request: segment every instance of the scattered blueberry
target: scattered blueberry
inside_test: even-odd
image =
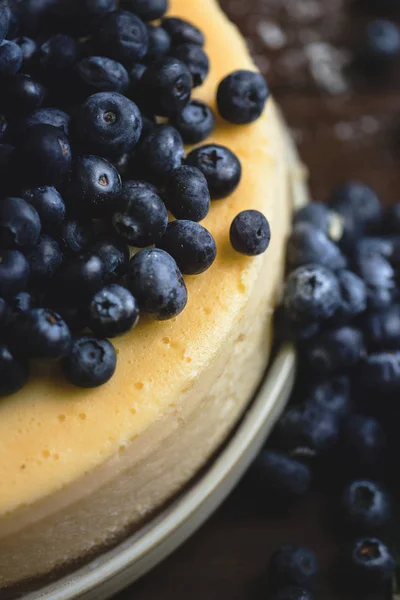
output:
[[[73,340],[70,354],[64,359],[62,364],[64,372],[69,382],[76,386],[84,388],[90,388],[97,387],[104,384],[111,379],[115,372],[116,368],[117,358],[115,350],[111,343],[106,340],[100,340],[86,336],[82,336]]]
[[[127,286],[138,301],[139,307],[142,311],[160,320],[170,319],[180,314],[187,304],[187,290],[182,276],[173,258],[163,250],[157,249],[145,249],[134,256],[130,263],[127,276]]]
[[[350,382],[348,377],[344,375],[339,375],[313,384],[307,395],[307,399],[310,404],[314,403],[322,408],[322,409],[331,411],[340,418],[346,417],[350,412]]]
[[[329,238],[334,242],[338,244],[341,240],[344,232],[344,226],[343,217],[325,204],[314,202],[310,202],[298,210],[295,214],[293,220],[293,224],[296,225],[301,222],[307,222],[319,229]]]
[[[101,21],[95,33],[94,38],[95,45],[101,55],[107,56],[127,66],[140,61],[146,54],[148,49],[148,35],[146,27],[139,17],[130,12],[122,10],[116,10],[105,15]]]
[[[168,214],[165,205],[159,196],[150,189],[145,187],[141,188],[135,185],[135,182],[125,181],[122,187],[122,190],[116,203],[116,208],[112,218],[112,224],[115,231],[121,239],[133,246],[142,248],[153,245],[158,243],[165,232],[168,224]]]
[[[15,249],[20,250],[29,248],[35,245],[39,237],[41,230],[41,224],[39,216],[34,207],[21,198],[4,198],[0,204],[0,246],[4,249]]]
[[[110,284],[100,289],[93,297],[89,305],[89,316],[88,325],[95,335],[102,337],[114,337],[130,330],[138,322],[139,312],[136,301],[130,292],[122,286],[117,284]]]
[[[140,83],[143,75],[147,68],[144,64],[136,63],[132,67],[129,71],[129,88],[127,94],[127,96],[137,103],[140,99]],[[142,117],[143,120],[143,114]]]
[[[62,224],[59,235],[57,239],[63,252],[70,254],[70,253],[79,254],[89,249],[95,238],[93,225],[91,220],[87,219],[80,219],[70,218],[65,220]]]
[[[2,114],[0,114],[0,142],[5,139],[7,134],[8,128],[8,122],[6,117]]]
[[[48,358],[57,359],[67,355],[69,353],[71,345],[71,334],[69,328],[59,315],[53,311],[42,308],[34,308],[21,314],[18,320],[14,323],[12,339],[13,346],[28,357],[37,358]]]
[[[53,186],[44,186],[27,189],[22,192],[22,198],[35,208],[40,218],[42,229],[50,233],[54,228],[58,228],[64,220],[66,215],[66,208],[63,200],[59,192]]]
[[[122,94],[128,89],[129,83],[129,76],[127,71],[121,63],[105,57],[94,56],[90,56],[79,61],[76,66],[75,71],[89,93],[100,92],[117,92]]]
[[[114,238],[104,237],[96,242],[93,248],[94,253],[102,260],[104,267],[104,281],[107,283],[113,283],[119,280],[126,272],[128,267],[130,256],[128,245],[122,241]]]
[[[46,283],[53,277],[58,269],[61,265],[63,260],[63,256],[61,252],[59,244],[53,239],[47,235],[43,235],[38,242],[37,245],[26,254],[30,265],[30,269],[31,277],[35,282]]]
[[[34,308],[35,300],[31,293],[25,291],[19,293],[8,301],[8,317],[9,321],[13,321],[14,319],[19,317],[20,314]]]
[[[345,326],[336,329],[324,331],[308,342],[303,348],[305,360],[312,372],[323,376],[332,374],[340,370],[352,368],[358,365],[365,352],[363,336],[359,330],[353,327]]]
[[[381,68],[393,61],[400,53],[400,31],[396,24],[390,21],[381,19],[370,22],[366,28],[358,52],[358,57],[361,61],[366,63],[365,66],[370,69]]]
[[[339,308],[336,314],[336,317],[344,321],[349,321],[365,311],[367,307],[367,289],[363,280],[355,274],[348,270],[343,270],[338,273],[338,278],[341,300]]]
[[[265,216],[260,212],[256,210],[246,210],[239,213],[234,219],[230,228],[230,240],[233,248],[240,253],[249,256],[254,256],[259,255],[265,252],[269,245],[271,237],[271,233],[269,224]]]
[[[389,549],[383,542],[376,538],[370,537],[357,539],[349,549],[347,558],[349,567],[352,575],[357,583],[367,589],[371,586],[381,586],[388,582],[392,579],[396,565],[396,561]]]
[[[4,40],[7,35],[9,26],[9,13],[6,7],[2,5],[0,5],[0,43]]]
[[[26,289],[30,271],[28,261],[22,253],[16,250],[0,250],[0,296],[5,297],[13,296]]]
[[[186,43],[173,47],[170,54],[185,64],[189,70],[192,78],[192,84],[193,88],[199,87],[203,84],[209,73],[210,65],[208,57],[204,51],[199,45]]]
[[[268,494],[273,494],[279,497],[290,499],[303,496],[309,491],[311,483],[312,475],[310,467],[304,463],[281,452],[268,449],[264,449],[259,455],[251,468],[258,482],[263,490]]]
[[[210,208],[210,195],[206,178],[200,170],[194,167],[183,165],[173,170],[168,177],[166,184],[166,201],[167,207],[177,219],[186,219],[194,221],[202,221],[207,215]]]
[[[343,516],[347,524],[362,533],[369,533],[377,530],[381,528],[389,522],[391,518],[391,502],[388,493],[378,484],[372,481],[366,480],[356,480],[348,484],[344,490],[342,496],[342,510]]]
[[[394,304],[381,311],[370,312],[366,315],[363,321],[363,326],[369,348],[375,351],[384,350],[395,350],[400,348],[400,305]]]
[[[180,133],[185,144],[196,144],[202,142],[213,132],[215,125],[215,118],[211,109],[204,103],[198,100],[191,100],[187,106],[180,112],[172,116],[169,120],[170,124],[174,126]]]
[[[341,444],[342,464],[357,474],[363,476],[373,476],[377,475],[381,476],[385,460],[387,449],[386,437],[382,425],[374,418],[358,414],[354,414],[349,416],[343,423],[341,438]]]
[[[19,45],[15,43],[8,40],[4,40],[0,45],[0,76],[10,76],[14,75],[18,72],[22,65],[23,59],[23,52]]]
[[[169,224],[165,233],[156,246],[164,250],[174,258],[180,270],[184,274],[193,275],[202,273],[210,268],[216,257],[217,248],[213,237],[210,232],[198,223],[187,220],[176,220]]]
[[[148,50],[145,58],[145,62],[151,62],[159,59],[169,53],[171,42],[170,37],[166,30],[161,27],[153,25],[147,24],[148,42]]]
[[[353,219],[361,231],[361,233],[367,233],[375,230],[379,228],[382,217],[382,210],[379,198],[373,189],[363,183],[356,181],[349,181],[334,188],[331,193],[329,200],[331,207],[346,219],[348,217]]]
[[[146,179],[156,184],[160,183],[164,183],[167,178],[174,170],[181,166],[184,155],[184,148],[182,139],[179,133],[172,126],[166,125],[155,125],[152,129],[142,140],[139,145],[134,158],[134,163],[139,174]]]
[[[189,70],[183,62],[173,57],[164,57],[148,66],[146,70],[143,74],[140,81],[142,102],[151,113],[160,116],[168,117],[180,112],[187,105],[190,100],[192,86],[191,75]]]
[[[168,0],[121,0],[120,4],[123,9],[130,11],[136,14],[145,21],[152,21],[161,18],[166,12],[169,4]]]
[[[324,233],[324,232],[308,222],[300,222],[295,225],[289,239],[287,249],[287,260],[290,271],[300,266],[305,265],[310,263],[322,265],[334,271],[340,270],[346,267],[346,259],[340,250]]]
[[[19,390],[26,384],[29,376],[28,363],[23,359],[17,358],[14,354],[4,343],[0,343],[0,396],[7,396],[17,392]]]
[[[390,305],[393,301],[396,290],[395,272],[387,257],[384,253],[386,249],[389,253],[391,250],[390,244],[382,244],[377,239],[376,243],[358,244],[353,255],[352,265],[355,272],[364,280],[367,290],[367,299],[368,307],[374,309],[382,309]]]
[[[58,271],[56,279],[54,283],[55,288],[66,297],[79,298],[80,299],[91,296],[102,286],[104,279],[104,267],[103,263],[99,257],[93,254],[87,254],[74,256],[63,263],[62,267]]]
[[[232,193],[236,189],[240,182],[242,173],[241,163],[235,154],[226,147],[215,144],[209,144],[196,148],[187,155],[186,164],[198,168],[205,175],[210,191],[211,199],[215,200],[224,198]]]
[[[19,134],[23,135],[28,127],[42,124],[51,125],[60,128],[67,137],[69,133],[70,116],[64,111],[54,108],[41,108],[36,110],[35,110],[24,119],[20,128],[19,129]]]
[[[39,50],[41,66],[45,69],[52,70],[60,70],[72,68],[76,64],[80,57],[80,49],[79,42],[74,38],[68,35],[59,33],[52,36],[41,45]]]
[[[191,23],[182,19],[174,17],[167,17],[162,20],[162,25],[169,34],[171,38],[173,46],[187,43],[196,44],[200,46],[204,46],[205,40],[203,33],[195,26]]]
[[[25,115],[41,107],[44,101],[46,94],[46,89],[42,84],[34,80],[31,75],[22,73],[17,73],[14,77],[9,79],[4,86],[5,98],[2,103],[2,108],[6,114]]]
[[[266,101],[269,95],[269,91],[266,82],[260,73],[244,70],[238,70],[225,77],[219,84],[217,92],[217,104],[220,115],[226,120],[235,124],[248,124],[258,119],[261,115],[264,109]]]
[[[359,371],[359,376],[362,383],[367,389],[371,389],[381,393],[385,392],[398,391],[400,388],[400,351],[394,351],[392,352],[384,352],[367,355],[360,364]]]
[[[307,589],[313,589],[315,584],[319,568],[315,553],[307,547],[286,545],[281,547],[272,555],[269,565],[269,578],[273,585],[278,588],[285,586],[298,586]]]
[[[23,72],[29,72],[35,67],[35,63],[38,56],[38,45],[35,40],[26,36],[20,36],[12,40],[15,43],[21,48],[23,54],[23,58],[22,67]]]

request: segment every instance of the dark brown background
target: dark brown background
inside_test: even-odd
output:
[[[245,35],[258,66],[265,75],[284,112],[287,121],[298,144],[301,155],[310,170],[311,191],[316,199],[325,200],[332,185],[346,178],[358,178],[375,187],[385,203],[400,198],[400,66],[395,64],[390,74],[381,80],[363,74],[351,75],[351,63],[354,50],[367,20],[390,14],[380,0],[370,0],[380,11],[366,5],[366,0],[354,3],[349,0],[221,0],[223,7]],[[157,599],[198,600],[260,600],[267,597],[263,574],[270,554],[280,544],[290,541],[308,545],[318,551],[323,573],[323,579],[317,596],[323,600],[335,600],[355,597],[333,590],[331,576],[332,566],[340,552],[339,541],[329,523],[331,508],[329,499],[316,493],[286,514],[278,516],[261,509],[245,480],[205,526],[171,557],[115,600],[153,600]]]

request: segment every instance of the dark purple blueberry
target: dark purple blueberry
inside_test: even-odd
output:
[[[359,476],[377,476],[381,477],[386,459],[387,448],[385,431],[380,423],[375,418],[357,414],[349,416],[343,423],[341,438],[341,443],[340,452],[342,465]]]
[[[112,92],[125,93],[129,85],[129,76],[127,71],[121,63],[105,57],[94,56],[90,56],[79,61],[75,67],[75,71],[88,93],[93,93],[102,91],[107,92]]]
[[[169,33],[173,45],[175,46],[187,43],[196,44],[200,46],[203,46],[205,42],[205,38],[202,32],[198,28],[188,21],[175,17],[167,17],[162,20],[162,27]]]
[[[297,586],[307,589],[312,589],[315,585],[319,569],[317,558],[315,554],[310,548],[302,546],[286,545],[275,551],[270,559],[269,566],[269,580],[275,588],[281,588],[288,585]]]
[[[128,91],[126,95],[134,101],[137,102],[140,100],[140,83],[143,75],[147,68],[146,66],[140,63],[135,63],[129,71],[129,87]]]
[[[209,144],[196,148],[187,155],[186,164],[198,168],[205,175],[212,200],[222,199],[230,195],[236,189],[240,182],[242,173],[241,163],[235,154],[226,147],[215,144]]]
[[[329,238],[336,242],[340,240],[341,236],[341,216],[336,213],[328,206],[320,202],[310,202],[298,210],[296,212],[293,218],[293,224],[296,225],[297,223],[306,222],[321,230]]]
[[[256,210],[246,210],[239,213],[232,222],[230,229],[230,239],[232,247],[239,253],[249,256],[256,256],[265,252],[269,245],[271,237],[271,233],[269,224],[265,216],[260,212]]]
[[[121,7],[125,10],[133,12],[145,21],[152,21],[161,18],[167,12],[169,4],[169,0],[121,0],[120,3]]]
[[[0,43],[4,40],[7,35],[9,26],[9,13],[5,5],[0,5]]]
[[[40,83],[33,79],[31,75],[23,73],[18,73],[7,81],[4,86],[5,98],[2,103],[3,110],[10,115],[26,115],[40,108],[42,105],[46,96],[46,88]]]
[[[112,212],[116,201],[121,191],[122,185],[120,175],[114,166],[106,160],[97,156],[89,155],[84,155],[77,158],[72,162],[71,169],[64,190],[67,205],[75,208],[78,212],[82,212],[92,217],[100,217]]]
[[[289,239],[287,249],[287,260],[289,269],[292,270],[300,266],[311,263],[325,266],[333,271],[341,270],[346,267],[346,259],[338,247],[326,236],[324,232],[308,222],[300,222],[295,225]]]
[[[150,63],[159,59],[169,53],[171,42],[170,37],[166,30],[161,27],[153,25],[146,25],[148,34],[148,50],[145,59],[145,63]]]
[[[113,283],[119,280],[122,276],[126,274],[130,258],[130,254],[128,245],[119,239],[105,237],[96,242],[93,248],[93,252],[100,257],[104,266],[104,279],[105,283]]]
[[[6,115],[0,114],[0,142],[4,140],[6,138],[8,130],[8,122],[5,116]]]
[[[264,109],[269,93],[268,87],[262,75],[256,72],[245,70],[238,70],[225,77],[219,84],[217,92],[217,104],[220,115],[226,120],[235,124],[248,124],[258,119],[261,115]]]
[[[28,128],[18,144],[16,156],[17,163],[21,169],[20,173],[24,180],[39,185],[57,185],[64,180],[69,170],[71,163],[71,150],[68,138],[59,128],[44,124],[40,124]]]
[[[348,550],[347,559],[347,564],[350,572],[349,574],[362,589],[371,591],[371,587],[381,587],[388,583],[392,580],[396,566],[396,561],[389,549],[383,542],[376,538],[370,537],[357,539]]]
[[[22,198],[35,208],[39,215],[43,230],[49,233],[54,233],[54,228],[58,228],[64,220],[66,215],[66,210],[64,202],[58,191],[53,186],[43,186],[34,188],[27,189],[22,192]]]
[[[279,498],[289,499],[304,496],[310,489],[312,474],[308,465],[281,452],[274,450],[264,449],[257,457],[251,468],[252,474],[257,484],[266,494],[272,494]]]
[[[339,307],[341,302],[340,290],[337,278],[330,270],[323,266],[311,264],[299,267],[289,275],[285,286],[283,302],[287,315],[294,321],[301,323],[310,323],[325,320],[333,316]]]
[[[36,358],[48,358],[57,359],[67,355],[71,347],[71,334],[69,328],[60,316],[53,311],[42,308],[34,308],[21,314],[19,318],[14,323],[12,335],[12,345],[27,357]]]
[[[30,271],[28,261],[22,253],[16,250],[0,250],[0,295],[5,298],[13,296],[26,289]]]
[[[92,221],[89,219],[78,219],[70,218],[63,221],[57,240],[62,251],[68,254],[80,254],[86,251],[90,248],[94,241],[95,236]]]
[[[382,209],[379,198],[374,190],[368,186],[358,181],[349,181],[334,188],[330,194],[329,203],[334,210],[343,216],[344,220],[348,218],[355,222],[361,233],[367,233],[375,230],[379,228],[382,217]]]
[[[110,284],[98,290],[91,300],[89,306],[89,316],[88,325],[95,335],[102,337],[112,338],[127,332],[135,326],[139,317],[139,311],[136,300],[126,288],[117,284]]]
[[[22,65],[23,59],[23,54],[22,50],[19,45],[13,42],[5,40],[0,44],[0,76],[10,76],[14,75],[18,72]]]
[[[142,76],[140,83],[141,89],[141,103],[146,106],[146,110],[155,115],[169,117],[181,111],[187,105],[190,100],[192,86],[191,75],[186,65],[182,62],[172,57],[164,57],[155,62],[150,64]]]
[[[2,200],[0,204],[0,246],[4,249],[11,249],[22,250],[34,246],[38,240],[41,230],[41,225],[40,218],[34,207],[21,198],[8,198]]]
[[[351,407],[350,402],[350,384],[349,377],[344,375],[341,375],[320,381],[312,385],[307,395],[307,400],[310,404],[314,403],[322,408],[322,409],[331,411],[340,418],[346,417],[350,412]]]
[[[80,46],[78,41],[74,38],[68,35],[58,33],[52,36],[41,45],[39,51],[41,68],[48,70],[62,70],[71,69],[78,61],[80,57]]]
[[[339,319],[344,321],[348,321],[359,315],[365,311],[367,307],[367,289],[363,280],[355,274],[347,270],[342,270],[337,274],[340,290],[341,302],[338,310],[335,316]]]
[[[20,36],[11,41],[18,45],[21,49],[23,54],[23,58],[22,67],[23,72],[28,72],[34,68],[35,64],[38,54],[38,46],[35,40],[26,36]]]
[[[0,396],[7,396],[17,392],[25,385],[28,380],[29,374],[28,363],[23,359],[16,357],[12,351],[3,343],[0,343]]]
[[[170,222],[165,233],[156,246],[164,250],[174,258],[180,270],[183,274],[194,275],[202,273],[211,267],[216,257],[217,249],[214,239],[210,232],[198,223],[187,220],[178,220]]]
[[[369,348],[375,351],[390,350],[397,350],[400,346],[400,305],[394,304],[381,311],[371,312],[367,313],[363,321],[363,328]]]
[[[192,84],[193,88],[199,87],[203,84],[209,73],[210,67],[209,59],[207,55],[199,45],[186,43],[173,47],[170,54],[185,64],[189,70],[192,78]]]
[[[121,193],[116,203],[116,209],[112,217],[112,224],[115,231],[119,237],[131,246],[142,248],[159,243],[166,230],[168,222],[168,214],[165,206],[160,197],[149,188],[140,188],[133,182],[125,181],[122,187]]]
[[[139,17],[130,12],[122,10],[117,10],[105,15],[94,34],[94,39],[96,47],[100,52],[100,54],[107,56],[128,65],[138,62],[146,55],[148,47],[148,35],[146,27]]]
[[[108,340],[100,340],[86,336],[82,336],[73,340],[70,354],[64,359],[62,364],[64,373],[69,382],[78,387],[85,388],[90,388],[97,387],[104,384],[111,379],[116,370],[117,356],[113,346]]]
[[[375,482],[367,480],[355,480],[346,486],[342,494],[342,501],[341,505],[343,517],[347,525],[361,533],[370,533],[378,530],[389,522],[392,515],[390,498],[386,490]]]
[[[66,260],[62,266],[58,271],[54,285],[61,296],[65,294],[66,298],[72,298],[81,300],[92,296],[102,285],[104,280],[104,265],[100,258],[94,254],[81,255],[73,256]]]
[[[27,253],[26,256],[29,262],[30,266],[31,279],[36,283],[46,284],[55,274],[63,262],[63,256],[61,252],[59,244],[52,238],[47,235],[42,235],[36,246]]]
[[[400,390],[400,351],[394,351],[392,352],[383,352],[367,355],[360,364],[359,371],[360,382],[368,389],[377,392],[396,392]]]
[[[64,134],[68,136],[70,117],[66,112],[56,108],[42,108],[34,111],[24,119],[18,130],[19,135],[24,135],[27,128],[36,125],[45,124],[60,128]]]
[[[367,299],[368,307],[372,309],[382,309],[392,304],[394,296],[396,292],[396,274],[392,266],[389,261],[390,259],[388,255],[392,249],[390,243],[371,240],[364,238],[363,243],[358,244],[353,255],[353,269],[363,280],[367,289]]]
[[[388,20],[380,19],[368,23],[363,35],[357,54],[358,61],[361,62],[365,69],[373,72],[377,69],[381,70],[392,63],[395,58],[400,55],[400,32],[398,26],[393,22]]]
[[[19,318],[20,315],[25,312],[34,308],[35,300],[31,293],[25,291],[19,293],[8,301],[8,319],[10,323]]]
[[[167,207],[177,219],[187,219],[198,222],[204,219],[208,214],[210,207],[210,195],[206,178],[199,169],[186,165],[182,165],[172,171],[167,180],[166,185],[166,201]]]
[[[357,366],[360,362],[365,352],[363,336],[359,330],[352,327],[345,326],[337,329],[324,331],[304,345],[302,349],[302,354],[313,373],[325,376],[344,369],[348,369]]]
[[[211,135],[215,127],[215,118],[211,109],[203,102],[196,100],[191,100],[187,106],[179,113],[172,116],[169,121],[180,133],[185,144],[196,144],[201,142]]]
[[[107,157],[117,157],[126,152],[130,152],[138,142],[142,129],[142,121],[140,112],[135,103],[118,93],[114,92],[101,92],[91,95],[80,108],[74,122],[74,128],[75,134],[81,145],[88,153],[97,154]]]
[[[187,290],[182,276],[173,258],[163,250],[157,249],[145,249],[138,253],[131,259],[127,276],[127,285],[138,302],[140,310],[160,320],[165,320],[175,317],[181,313],[187,304]]]
[[[138,147],[134,159],[134,166],[141,177],[143,177],[156,184],[163,183],[172,172],[180,166],[184,157],[184,148],[182,139],[178,132],[172,127],[168,125],[155,125],[149,133],[143,138]]]

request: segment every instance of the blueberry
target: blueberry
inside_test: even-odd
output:
[[[290,585],[302,587],[306,589],[312,589],[315,584],[319,569],[318,562],[315,553],[307,547],[289,545],[285,545],[275,551],[270,560],[269,567],[269,577],[273,586],[279,588]]]
[[[9,13],[7,9],[4,5],[0,5],[0,43],[4,40],[7,35],[9,26]]]
[[[363,329],[365,333],[369,348],[376,351],[383,350],[397,350],[400,346],[400,305],[395,304],[385,309],[378,312],[372,312],[367,314],[363,321]]]
[[[143,74],[140,82],[141,88],[141,100],[146,109],[155,115],[169,117],[181,111],[187,105],[190,100],[192,85],[190,72],[186,65],[181,61],[172,57],[164,57],[149,65]]]
[[[168,214],[164,204],[160,197],[150,189],[136,187],[135,182],[125,181],[122,187],[122,191],[116,204],[116,210],[113,214],[112,219],[112,224],[115,231],[123,240],[133,246],[142,248],[158,243],[165,232],[168,222]]]
[[[376,538],[372,537],[364,537],[356,540],[348,550],[347,560],[352,576],[356,581],[358,585],[362,585],[364,588],[369,589],[373,586],[381,586],[391,581],[396,567],[396,561],[389,549],[383,542]]]
[[[25,189],[22,193],[22,198],[35,208],[40,218],[42,229],[50,233],[54,228],[58,228],[64,220],[66,215],[66,210],[64,202],[60,194],[54,187],[47,186]]]
[[[120,240],[105,237],[97,241],[93,248],[93,252],[102,260],[104,267],[104,281],[107,283],[112,283],[120,279],[126,272],[128,267],[130,256],[128,245]]]
[[[104,267],[103,263],[99,257],[93,254],[86,254],[74,256],[65,261],[58,273],[54,285],[58,291],[66,297],[77,298],[81,299],[92,296],[102,285],[104,280]]]
[[[127,283],[128,287],[138,302],[140,309],[157,319],[164,320],[175,317],[182,312],[187,302],[187,290],[182,276],[173,258],[163,250],[157,249],[144,249],[131,259],[127,276]]]
[[[385,234],[400,234],[400,202],[396,202],[395,204],[386,208],[383,217],[383,229]]]
[[[6,118],[3,114],[0,114],[0,142],[4,140],[6,138],[8,130],[8,122]]]
[[[63,181],[69,170],[71,162],[71,150],[68,138],[59,128],[44,124],[31,126],[27,129],[17,148],[17,163],[21,168],[21,173],[25,180],[32,183],[40,185],[57,185]]]
[[[359,476],[381,475],[386,458],[387,449],[385,432],[381,424],[375,418],[357,414],[349,416],[343,423],[341,442],[341,450],[342,462],[344,466],[354,472]]]
[[[39,216],[35,208],[20,198],[4,198],[0,204],[0,244],[3,249],[22,249],[29,248],[35,245],[39,237],[41,230],[41,225]]]
[[[4,326],[9,312],[9,308],[4,298],[0,297],[0,331]]]
[[[207,77],[210,69],[209,58],[201,47],[195,44],[186,43],[176,46],[174,46],[170,54],[184,63],[187,67],[191,75],[193,88],[201,86]]]
[[[381,19],[373,21],[367,24],[358,52],[358,57],[361,61],[366,63],[365,67],[376,68],[381,68],[390,63],[400,54],[400,31],[396,24],[390,21]]]
[[[100,92],[89,97],[79,109],[75,122],[75,133],[82,146],[87,152],[107,157],[115,157],[132,150],[140,138],[142,127],[141,113],[135,103],[118,93],[114,92]]]
[[[341,300],[339,308],[336,314],[336,317],[344,321],[348,321],[359,315],[365,311],[367,307],[367,289],[363,280],[355,274],[347,270],[343,270],[338,273],[338,278]]]
[[[383,244],[378,241],[373,245],[366,239],[367,244],[359,244],[356,249],[353,256],[353,269],[365,282],[367,290],[367,299],[368,307],[374,309],[381,309],[387,307],[393,302],[393,298],[396,291],[395,272],[387,257],[384,252],[391,252],[390,244]]]
[[[140,99],[140,82],[144,73],[147,68],[144,64],[136,63],[132,67],[129,71],[129,87],[128,91],[127,96],[136,102]]]
[[[265,252],[269,245],[271,237],[271,233],[269,224],[265,216],[260,212],[256,210],[246,210],[239,213],[234,219],[230,228],[230,239],[232,247],[239,253],[249,256],[254,256],[259,255]]]
[[[12,250],[0,251],[0,296],[5,297],[14,296],[26,288],[30,271],[28,262],[25,257],[20,251]]]
[[[15,347],[27,357],[38,358],[50,358],[57,359],[67,355],[69,353],[71,345],[71,334],[69,328],[59,315],[53,311],[43,308],[34,308],[30,310],[22,313],[19,318],[14,324],[12,336],[12,342]]]
[[[339,375],[313,384],[307,395],[307,399],[310,404],[314,403],[322,408],[322,409],[331,411],[340,418],[346,417],[350,411],[350,382],[348,377],[343,375]]]
[[[191,166],[196,167],[202,171],[206,178],[210,191],[211,199],[215,200],[224,198],[230,195],[237,187],[241,179],[242,172],[241,163],[235,154],[226,147],[215,144],[208,144],[197,148],[191,151],[187,156],[186,163]]]
[[[168,0],[121,0],[120,4],[123,9],[130,11],[136,14],[145,21],[150,21],[161,18],[166,12],[169,4]]]
[[[305,359],[311,370],[317,374],[325,376],[333,373],[337,371],[354,367],[358,365],[364,353],[364,345],[362,333],[358,330],[352,327],[345,326],[337,329],[325,331],[318,335],[303,348]]]
[[[38,55],[38,46],[35,40],[26,36],[20,36],[11,41],[18,45],[21,49],[23,54],[22,70],[25,72],[29,71],[33,69]]]
[[[80,219],[70,218],[63,221],[58,238],[57,239],[63,252],[69,253],[79,254],[89,249],[94,241],[94,231],[92,221],[88,219]]]
[[[184,148],[182,139],[178,132],[172,127],[168,125],[156,125],[142,140],[133,159],[138,173],[143,177],[156,184],[160,183],[164,183],[167,178],[174,170],[181,166],[182,160],[184,156]]]
[[[25,291],[19,293],[8,301],[8,318],[10,323],[19,318],[20,315],[25,312],[34,308],[35,300],[31,293]]]
[[[87,323],[88,317],[86,304],[77,303],[75,298],[73,302],[71,299],[64,299],[55,297],[56,295],[52,298],[50,292],[50,296],[46,297],[46,300],[50,302],[51,307],[59,314],[66,323],[71,331],[74,333],[80,332],[87,328],[88,324]]]
[[[306,265],[298,268],[290,274],[287,280],[285,289],[283,302],[287,315],[294,321],[301,323],[309,323],[315,321],[325,320],[333,316],[340,305],[341,301],[340,291],[338,281],[334,274],[330,270],[323,266],[319,265]]]
[[[110,284],[100,289],[93,297],[89,306],[89,318],[88,325],[95,335],[103,337],[114,337],[128,331],[137,324],[139,313],[138,307],[135,299],[129,291],[123,286],[116,284]]]
[[[381,392],[389,392],[393,391],[397,392],[400,388],[400,352],[394,351],[392,352],[382,352],[366,356],[360,365],[359,376],[364,386],[370,389]]]
[[[169,121],[180,133],[185,144],[196,144],[205,140],[213,131],[215,127],[215,118],[211,109],[203,102],[196,100],[191,100],[187,106],[180,112],[172,116]]]
[[[150,63],[159,59],[169,53],[171,42],[170,37],[166,30],[161,27],[148,24],[146,25],[148,34],[148,50],[145,59],[146,63]]]
[[[69,175],[64,189],[64,193],[68,204],[72,207],[93,217],[100,217],[112,212],[115,202],[121,191],[122,185],[120,175],[114,166],[106,160],[97,156],[89,155],[84,155],[77,158],[73,161]]]
[[[68,35],[57,33],[51,37],[40,46],[40,63],[43,69],[54,70],[64,70],[72,68],[78,61],[80,57],[80,49],[79,42],[74,38]]]
[[[46,88],[40,83],[34,80],[31,75],[23,73],[17,73],[14,77],[9,79],[4,86],[5,99],[2,104],[3,109],[7,114],[20,115],[26,115],[35,110],[39,109],[42,105],[46,96]]]
[[[117,0],[78,0],[77,5],[77,17],[71,25],[77,27],[78,33],[86,32],[94,33],[96,29],[104,16],[116,10],[118,5]]]
[[[90,56],[79,61],[75,67],[75,71],[89,93],[93,93],[97,91],[112,92],[117,92],[123,94],[128,89],[129,83],[129,76],[127,71],[121,63],[105,57],[94,56]]]
[[[115,372],[117,360],[115,349],[109,341],[105,340],[100,340],[86,336],[82,336],[73,340],[71,351],[68,357],[64,359],[62,364],[65,375],[69,382],[76,386],[84,388],[90,388],[97,387],[104,384],[111,379]]]
[[[284,413],[278,422],[274,433],[276,441],[281,449],[291,452],[295,452],[299,449],[305,448],[319,454],[326,451],[334,446],[339,437],[340,425],[337,415],[332,410],[326,410],[316,403],[307,402],[302,405],[290,408]]]
[[[288,265],[291,270],[297,267],[311,263],[322,265],[334,271],[342,269],[346,267],[346,260],[339,248],[319,229],[310,223],[306,222],[300,222],[295,225],[288,242],[287,251],[287,259]]]
[[[264,109],[266,101],[269,95],[269,90],[265,81],[260,73],[244,70],[239,70],[230,74],[221,81],[218,87],[217,94],[217,104],[220,115],[226,120],[235,124],[248,124],[258,119],[261,115]]]
[[[286,587],[279,590],[274,593],[270,596],[269,595],[269,600],[313,600],[314,598],[313,594],[309,591],[302,588],[290,586],[291,587]]]
[[[35,110],[25,118],[19,128],[19,134],[23,135],[28,127],[36,125],[45,124],[60,128],[64,134],[68,136],[70,117],[66,112],[56,108],[41,108],[36,110]]]
[[[194,221],[202,221],[207,215],[210,208],[210,195],[206,179],[202,172],[197,168],[184,165],[172,171],[167,180],[166,185],[166,203],[168,208],[177,219],[188,219]]]
[[[349,181],[334,188],[331,193],[329,200],[331,207],[346,219],[348,217],[356,223],[361,233],[368,233],[378,228],[381,222],[382,216],[382,209],[379,198],[373,189],[363,183],[356,181]]]
[[[283,305],[281,305],[275,310],[274,319],[274,325],[277,331],[275,331],[277,340],[283,342],[292,342],[296,341],[298,342],[310,339],[317,335],[320,331],[321,327],[321,323],[316,321],[308,322],[301,322],[293,318],[285,309]]]
[[[268,494],[272,494],[280,498],[290,499],[304,496],[310,489],[312,474],[309,466],[300,461],[289,456],[279,451],[264,449],[259,455],[251,468],[254,476],[260,487]]]
[[[49,281],[55,274],[62,263],[63,259],[59,244],[53,239],[47,235],[43,235],[36,246],[27,253],[27,257],[30,265],[31,278],[36,282],[45,283]]]
[[[315,202],[310,202],[298,210],[295,214],[293,220],[294,225],[301,222],[307,222],[319,229],[329,238],[337,244],[341,239],[343,234],[343,217],[324,204]]]
[[[18,72],[22,65],[23,59],[23,54],[22,50],[19,45],[13,42],[5,40],[0,44],[0,76],[10,76],[14,75]]]
[[[98,28],[94,36],[95,44],[101,53],[125,64],[130,65],[141,60],[146,55],[148,48],[148,35],[147,30],[143,22],[135,15],[130,12],[121,10],[119,10],[106,14],[100,23]]]
[[[16,357],[8,347],[4,343],[0,343],[0,396],[7,396],[17,392],[19,390],[25,385],[28,380],[29,374],[28,365],[26,361]]]
[[[205,40],[204,35],[198,28],[188,21],[174,17],[167,17],[162,20],[162,27],[168,32],[171,37],[172,43],[175,46],[187,43],[196,44],[200,46],[204,46]]]
[[[184,274],[192,275],[199,274],[207,270],[213,263],[216,257],[216,245],[213,237],[208,230],[203,227],[198,223],[187,220],[178,220],[170,223],[167,228],[166,232],[156,246],[164,250],[174,258],[181,272]]]
[[[367,533],[375,531],[387,524],[391,518],[391,502],[388,493],[378,484],[372,481],[366,480],[356,480],[348,484],[344,490],[342,496],[342,511],[345,522],[353,528],[363,533]]]

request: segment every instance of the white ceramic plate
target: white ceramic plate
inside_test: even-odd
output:
[[[171,504],[155,518],[135,534],[113,549],[72,574],[43,589],[26,595],[24,600],[106,600],[146,573],[184,542],[195,530],[199,528],[228,495],[256,456],[277,419],[284,409],[293,385],[295,372],[295,354],[292,346],[286,345],[279,350],[257,395],[249,407],[235,433],[204,474],[199,478]]]

